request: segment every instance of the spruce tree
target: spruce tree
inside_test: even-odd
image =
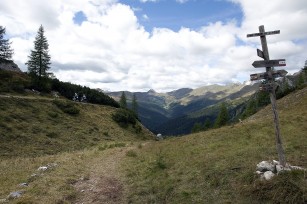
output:
[[[137,99],[135,93],[133,94],[132,103],[132,111],[136,114],[134,115],[138,116],[138,106]]]
[[[122,92],[122,95],[121,95],[119,103],[120,103],[120,107],[124,109],[127,109],[127,101],[125,93],[126,92]]]
[[[225,103],[222,103],[220,107],[220,111],[215,123],[215,127],[217,128],[227,124],[228,120],[229,120],[229,116],[227,108]]]
[[[0,62],[2,61],[6,61],[11,60],[13,53],[14,53],[12,48],[10,47],[11,43],[10,41],[9,43],[9,40],[4,38],[4,36],[6,32],[6,31],[5,27],[0,26]]]
[[[49,51],[49,45],[47,39],[44,34],[44,29],[42,25],[41,25],[36,36],[34,43],[34,50],[31,50],[31,52],[29,56],[28,55],[29,60],[26,64],[28,67],[28,72],[33,76],[40,78],[48,78],[49,75],[51,75],[48,71],[50,68],[51,63],[50,62],[51,56],[50,58]]]

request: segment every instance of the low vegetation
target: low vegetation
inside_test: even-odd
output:
[[[298,171],[286,172],[275,177],[270,181],[260,181],[255,172],[256,164],[264,160],[273,160],[278,158],[275,146],[275,138],[271,107],[267,106],[258,113],[239,124],[224,127],[177,138],[173,138],[145,146],[141,149],[136,150],[137,157],[127,157],[124,167],[126,174],[126,181],[129,185],[129,203],[136,203],[303,203],[307,201],[307,194],[306,171]],[[281,124],[281,130],[288,163],[307,168],[306,128],[307,112],[307,88],[291,94],[278,102]]]
[[[0,104],[0,133],[1,137],[0,148],[0,156],[5,156],[9,157],[14,156],[35,156],[47,154],[56,154],[60,152],[78,150],[97,145],[98,143],[112,141],[128,141],[148,139],[152,138],[147,130],[142,131],[142,126],[135,121],[135,125],[139,128],[138,134],[134,129],[124,129],[112,120],[112,116],[118,109],[107,106],[96,105],[87,103],[83,104],[60,99],[55,99],[40,97],[35,97],[17,96],[15,97],[1,97]]]

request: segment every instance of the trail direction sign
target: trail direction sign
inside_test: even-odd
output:
[[[257,33],[247,34],[247,37],[252,37],[263,36],[267,35],[280,34],[280,30],[275,30],[277,31],[273,31],[265,32]]]
[[[276,103],[276,95],[275,91],[274,78],[284,76],[288,73],[284,70],[275,71],[272,67],[281,66],[286,66],[286,62],[285,59],[270,60],[268,48],[266,39],[266,35],[270,35],[279,34],[280,30],[265,32],[264,26],[262,24],[259,28],[259,33],[247,34],[247,37],[254,37],[259,36],[261,41],[262,51],[257,48],[257,55],[265,60],[259,61],[254,61],[252,65],[256,68],[261,67],[265,67],[267,72],[263,73],[255,74],[250,75],[251,80],[256,80],[265,79],[265,84],[260,85],[260,90],[264,91],[268,91],[270,93],[270,97],[274,118],[275,129],[276,145],[279,158],[279,161],[282,166],[286,166],[286,160],[281,138],[279,124],[279,120],[277,112]]]
[[[259,57],[264,59],[264,53],[259,49],[257,49],[257,54]]]
[[[276,60],[265,60],[255,61],[251,64],[256,68],[263,67],[273,67],[282,66],[286,66],[286,60],[284,59],[278,59]]]
[[[250,76],[250,80],[253,81],[265,79],[268,79],[269,77],[269,73],[267,72],[262,72],[264,73],[260,73],[252,74]],[[275,70],[270,72],[272,72],[272,78],[285,77],[288,72],[285,70]]]

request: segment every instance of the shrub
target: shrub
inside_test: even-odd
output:
[[[70,102],[66,102],[58,100],[54,100],[53,103],[60,109],[65,113],[72,115],[78,115],[80,111],[74,104]]]
[[[116,122],[121,126],[124,127],[128,127],[129,124],[135,125],[137,121],[135,113],[129,110],[125,109],[118,109],[115,114],[112,115],[112,119]]]

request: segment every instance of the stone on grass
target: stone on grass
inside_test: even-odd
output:
[[[28,187],[30,185],[27,183],[20,183],[19,186],[22,187]]]
[[[46,166],[42,166],[37,169],[39,171],[45,171],[49,168]]]
[[[257,165],[257,171],[259,171],[264,172],[269,171],[273,172],[275,169],[275,165],[274,165],[271,163],[267,161],[263,161],[258,164]]]
[[[265,171],[263,175],[265,179],[266,181],[267,179],[267,181],[272,179],[275,175],[272,171],[266,171],[266,173]]]
[[[278,173],[282,171],[291,171],[291,168],[287,167],[288,166],[276,165],[276,169],[277,173]]]
[[[18,198],[22,196],[23,192],[21,191],[15,191],[17,192],[12,192],[8,195],[7,199],[9,200]]]

